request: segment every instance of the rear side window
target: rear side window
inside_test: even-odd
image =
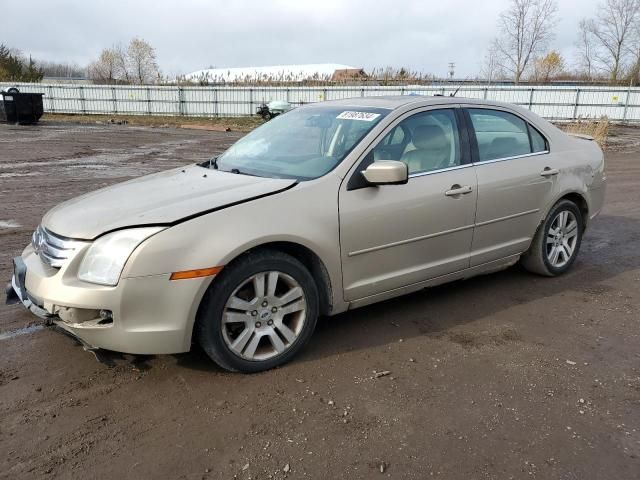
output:
[[[537,151],[546,151],[546,143],[544,139],[535,129],[531,128],[532,137],[530,141],[528,124],[518,116],[503,111],[483,109],[468,109],[475,132],[479,153],[479,161],[491,160],[527,154]],[[534,141],[533,136],[534,132],[539,137]],[[531,149],[533,143],[535,148]]]

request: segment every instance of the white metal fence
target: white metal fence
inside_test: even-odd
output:
[[[208,117],[253,115],[262,103],[274,100],[286,100],[295,105],[320,101],[362,96],[395,95],[418,95],[451,94],[457,86],[338,86],[316,87],[297,86],[283,87],[213,87],[75,85],[69,84],[16,84],[0,83],[0,90],[15,86],[24,92],[44,92],[44,110],[51,113],[163,115],[203,116]],[[462,97],[504,101],[526,107],[546,118],[553,120],[608,117],[611,121],[640,122],[640,87],[500,86],[462,86],[456,96]]]

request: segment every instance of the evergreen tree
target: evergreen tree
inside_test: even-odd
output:
[[[35,61],[30,56],[28,62],[18,54],[14,53],[7,47],[3,44],[0,44],[0,81],[21,82],[38,82],[42,80],[44,74],[42,70],[37,66]]]

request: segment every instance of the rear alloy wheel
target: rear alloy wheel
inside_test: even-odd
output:
[[[536,233],[529,250],[522,256],[521,263],[526,269],[532,272],[547,276],[554,276],[559,275],[567,271],[575,260],[580,247],[584,227],[582,215],[578,207],[572,202],[568,200],[561,200],[552,208],[547,217]]]
[[[209,356],[222,367],[231,371],[254,372],[265,370],[286,362],[298,352],[310,337],[315,327],[318,313],[318,297],[316,285],[308,270],[295,258],[278,251],[265,251],[250,254],[224,269],[220,276],[216,278],[203,300],[198,317],[198,340]]]
[[[548,262],[555,268],[563,268],[572,258],[578,242],[578,223],[574,213],[570,210],[562,210],[553,219],[547,232],[546,241],[546,253]]]

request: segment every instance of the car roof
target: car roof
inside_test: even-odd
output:
[[[409,105],[422,106],[438,105],[457,104],[474,104],[481,105],[500,106],[514,108],[515,105],[502,102],[461,97],[412,95],[373,96],[348,98],[337,100],[330,100],[321,102],[321,105],[327,106],[350,107],[364,107],[383,108],[393,110]]]

